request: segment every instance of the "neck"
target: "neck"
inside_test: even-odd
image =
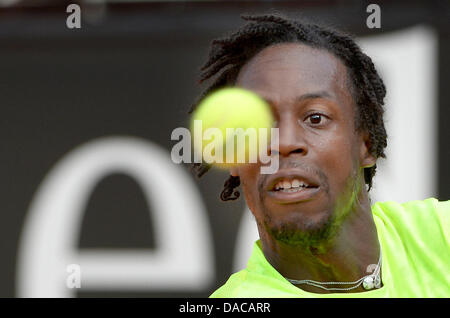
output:
[[[312,280],[322,282],[350,282],[355,281],[368,274],[367,269],[369,265],[379,263],[380,250],[378,238],[367,193],[364,189],[359,195],[353,206],[337,232],[330,241],[325,242],[317,248],[305,248],[304,246],[292,245],[276,240],[267,233],[260,230],[261,241],[264,255],[271,265],[285,277],[297,280]],[[321,293],[330,292],[314,286],[302,284],[297,287],[310,292]],[[365,290],[361,286],[348,292],[360,292]]]

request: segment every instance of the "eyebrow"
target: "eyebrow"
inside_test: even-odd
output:
[[[318,91],[320,92],[309,93],[301,95],[295,98],[296,102],[300,102],[311,99],[324,98],[332,99],[333,97],[331,94],[326,91]],[[269,103],[269,104],[274,105],[274,102],[270,99],[264,96],[262,96],[264,100]]]
[[[332,95],[325,91],[320,91],[318,92],[305,94],[300,96],[295,99],[299,102],[310,99],[323,98],[332,98]]]

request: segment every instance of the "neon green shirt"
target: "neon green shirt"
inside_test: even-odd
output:
[[[267,297],[371,297],[450,297],[450,201],[440,202],[433,198],[422,201],[413,201],[401,204],[394,202],[375,203],[372,207],[372,211],[383,256],[382,260],[381,271],[383,287],[365,292],[320,294],[303,291],[290,283],[265,259],[259,239],[255,244],[253,251],[246,268],[232,275],[225,284],[213,293],[210,298]]]

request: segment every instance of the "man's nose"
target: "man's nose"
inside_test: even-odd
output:
[[[286,157],[294,153],[306,155],[308,151],[308,148],[304,138],[304,131],[300,126],[297,120],[291,117],[281,121],[278,123],[277,127],[279,130],[279,149],[278,151],[280,155]],[[276,151],[274,148],[272,151]]]

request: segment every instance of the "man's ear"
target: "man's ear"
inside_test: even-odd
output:
[[[369,150],[371,146],[371,144],[368,132],[362,132],[360,135],[361,140],[360,147],[360,157],[361,167],[364,168],[368,168],[373,167],[376,163],[376,157],[371,154]]]
[[[230,168],[230,175],[234,177],[239,177],[238,167],[237,169],[237,167],[234,167]]]

